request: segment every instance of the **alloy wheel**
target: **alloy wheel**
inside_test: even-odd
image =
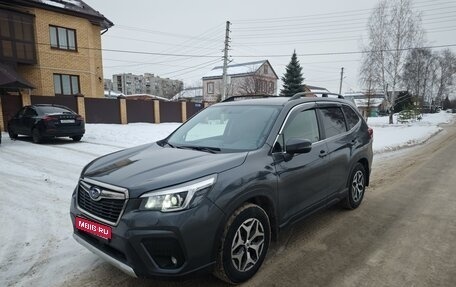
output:
[[[352,197],[354,202],[358,202],[361,199],[365,188],[365,184],[364,175],[362,171],[358,170],[353,177],[352,186]]]
[[[249,218],[242,223],[237,230],[232,243],[231,254],[232,263],[237,270],[241,272],[246,272],[256,265],[260,258],[262,253],[265,241],[265,234],[263,225],[257,218]]]

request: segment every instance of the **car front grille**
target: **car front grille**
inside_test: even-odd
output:
[[[117,225],[118,222],[124,210],[128,197],[128,191],[124,189],[87,179],[79,181],[77,198],[78,208],[87,215],[102,222],[112,225]],[[97,188],[101,193],[97,198],[91,197],[91,189]]]

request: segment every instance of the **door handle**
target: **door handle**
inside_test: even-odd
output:
[[[319,156],[319,157],[323,158],[323,157],[327,156],[328,153],[324,150],[321,150]]]

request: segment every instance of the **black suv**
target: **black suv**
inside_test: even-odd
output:
[[[341,202],[349,209],[357,208],[360,204],[369,181],[372,159],[372,131],[353,105],[344,99],[325,97],[308,97],[299,93],[292,98],[278,97],[223,102],[207,108],[196,115],[163,140],[113,153],[96,159],[84,168],[72,197],[71,212],[75,238],[79,243],[130,275],[139,277],[162,276],[168,277],[184,275],[200,270],[212,270],[216,276],[230,283],[244,282],[256,273],[265,258],[271,239],[276,239],[281,228],[331,204]]]

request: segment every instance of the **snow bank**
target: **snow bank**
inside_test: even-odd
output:
[[[449,113],[442,112],[434,114],[424,114],[422,119],[420,121],[416,121],[405,124],[397,124],[396,115],[394,117],[395,124],[388,124],[388,117],[384,117],[368,118],[368,124],[374,131],[374,140],[373,147],[374,153],[380,153],[417,145],[425,142],[443,129],[437,125],[454,121],[456,115]]]

